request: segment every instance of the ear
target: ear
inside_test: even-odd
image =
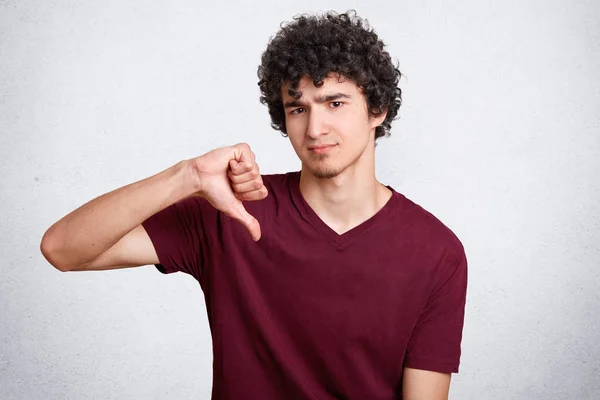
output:
[[[384,122],[387,115],[387,110],[376,116],[372,115],[370,115],[370,120],[371,128],[373,129],[379,126]]]

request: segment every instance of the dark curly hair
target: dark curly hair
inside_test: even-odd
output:
[[[355,82],[365,95],[369,112],[375,116],[387,111],[387,115],[382,125],[376,128],[375,139],[384,136],[388,136],[392,121],[396,118],[401,102],[401,89],[397,86],[401,75],[398,67],[394,65],[388,52],[384,50],[384,44],[366,21],[357,16],[355,11],[351,10],[346,13],[338,14],[332,11],[328,12],[323,15],[302,15],[294,17],[294,22],[282,23],[280,31],[271,39],[261,59],[261,64],[258,69],[259,86],[261,91],[260,102],[268,106],[272,127],[287,136],[285,125],[285,115],[281,97],[281,88],[286,82],[290,83],[289,95],[298,99],[302,94],[297,90],[300,79],[305,76],[311,77],[316,87],[322,86],[324,78],[331,73],[336,73]]]

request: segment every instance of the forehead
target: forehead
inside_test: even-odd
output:
[[[314,84],[313,78],[305,75],[299,82],[296,90],[301,95],[300,97],[310,96],[317,93],[321,94],[324,92],[343,92],[350,95],[362,92],[355,82],[350,79],[338,74],[329,74],[325,79],[324,77],[322,86],[316,87]],[[288,81],[281,86],[281,93],[282,99],[288,99],[293,97],[289,94],[290,82]]]

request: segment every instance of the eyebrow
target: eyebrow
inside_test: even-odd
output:
[[[343,98],[351,98],[350,95],[343,93],[340,92],[332,94],[315,97],[315,102],[320,104],[337,100]],[[284,108],[288,108],[295,107],[304,106],[307,104],[298,99],[294,99],[296,100],[291,100],[284,103]]]

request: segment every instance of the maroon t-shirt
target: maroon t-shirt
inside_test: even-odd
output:
[[[286,174],[262,176],[270,195],[265,200],[244,203],[246,208],[260,223],[263,237],[255,243],[241,224],[213,208],[206,200],[196,197],[187,198],[157,213],[143,223],[157,251],[160,271],[166,273],[182,271],[195,277],[203,289],[213,341],[213,399],[260,399],[265,400],[298,399],[401,399],[403,367],[445,372],[458,372],[467,280],[467,262],[462,244],[450,230],[431,214],[396,191],[382,209],[371,218],[340,236],[321,220],[304,199],[299,189],[299,171]]]

